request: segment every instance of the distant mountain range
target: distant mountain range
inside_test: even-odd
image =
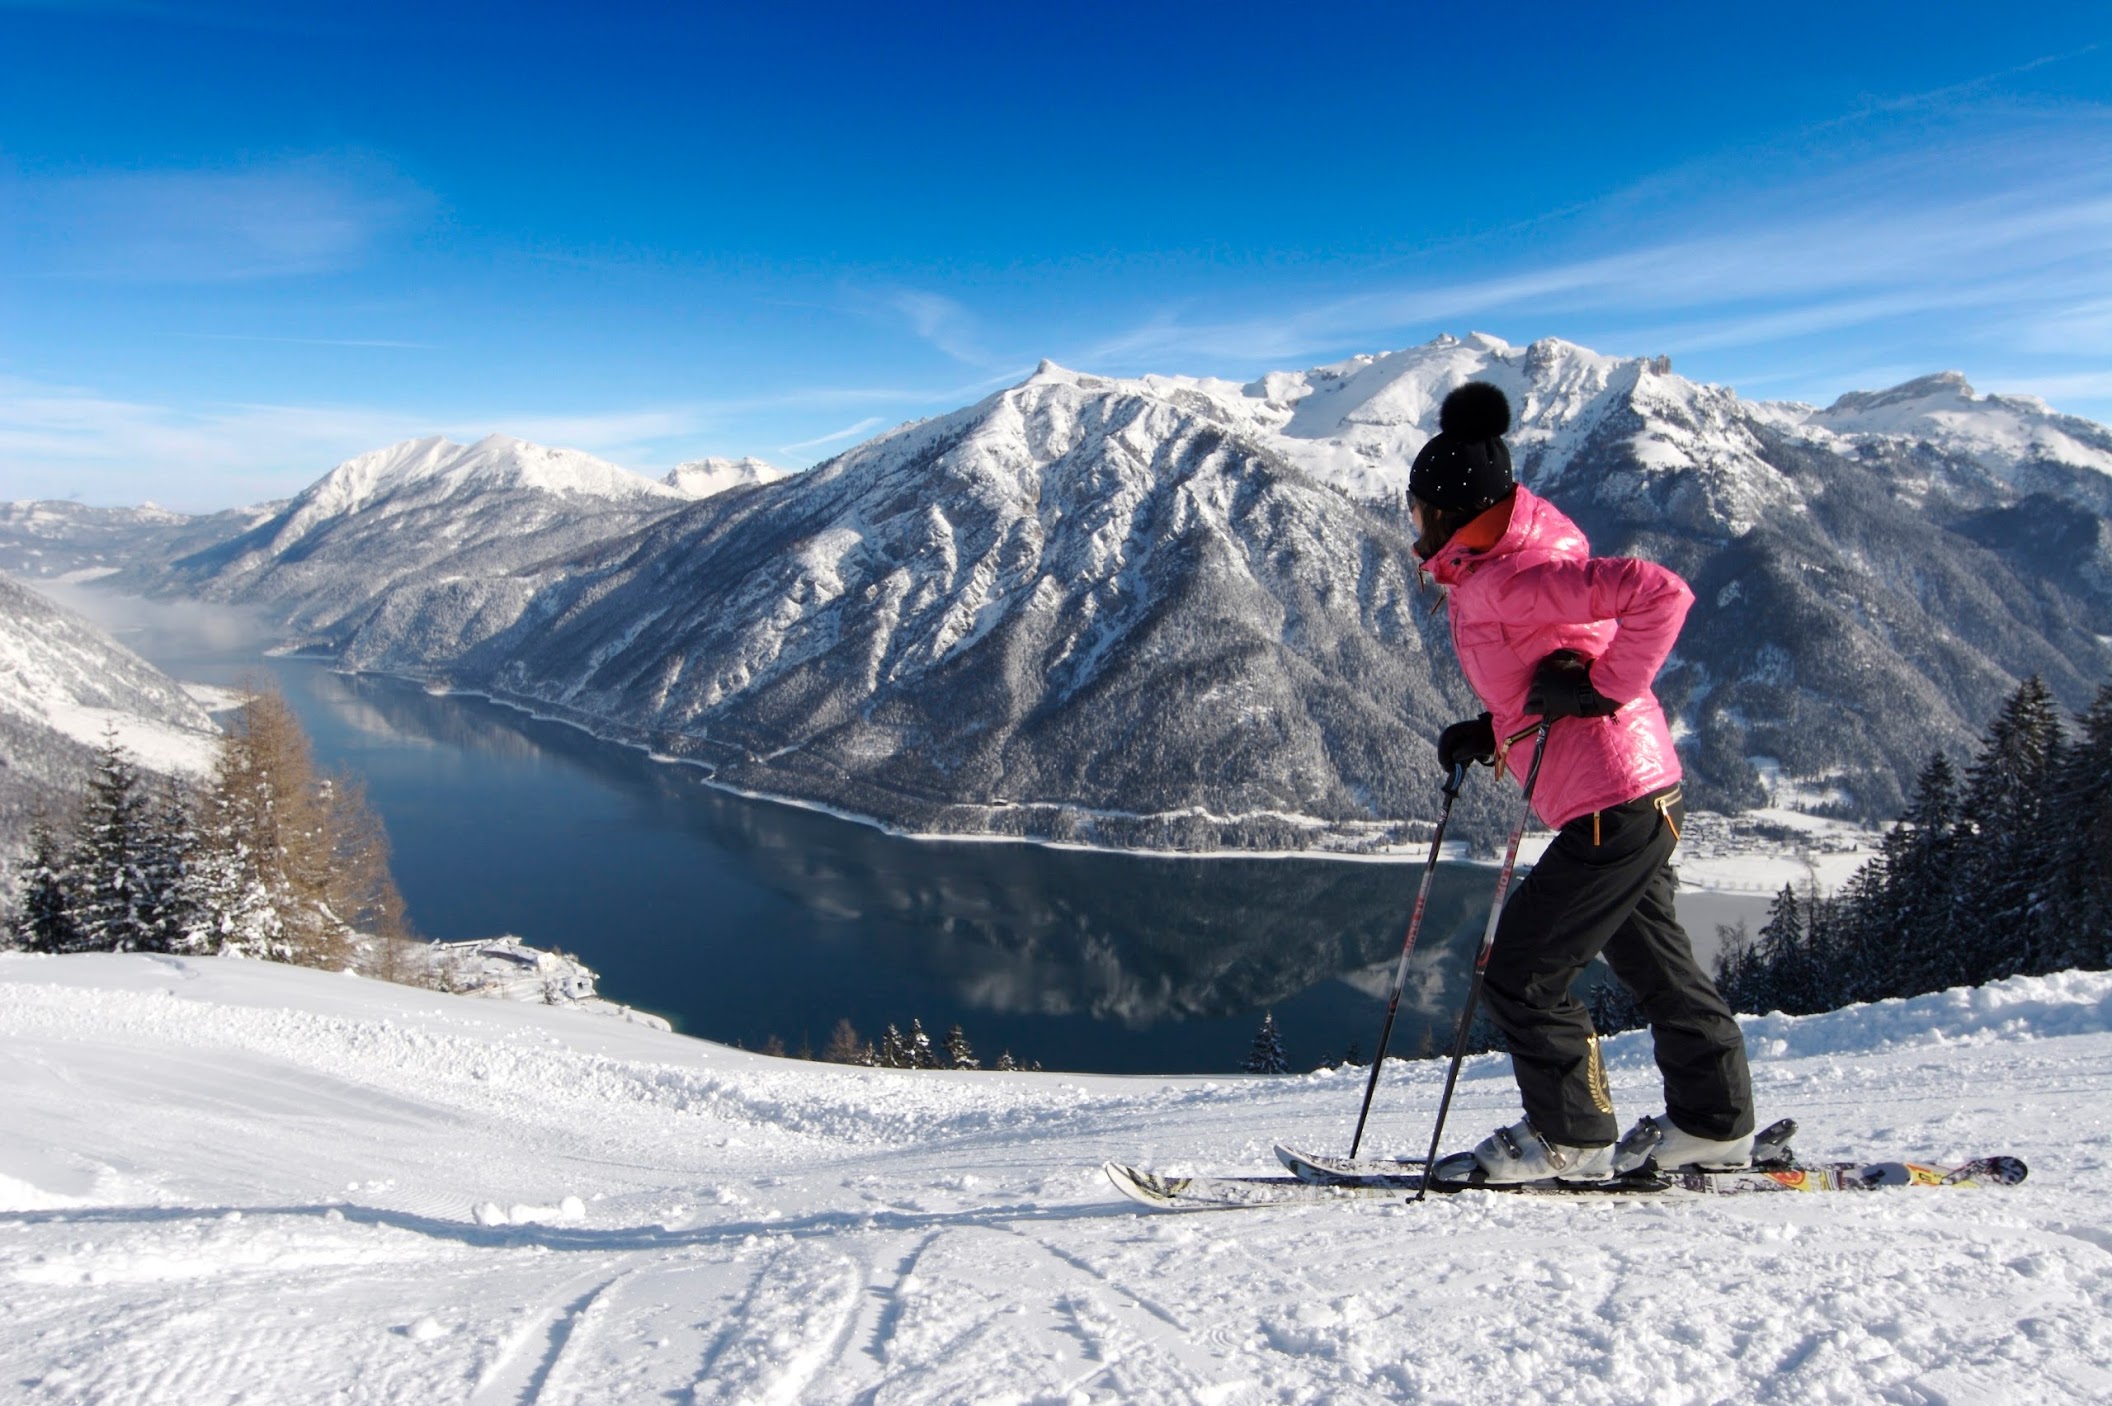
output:
[[[906,828],[1170,848],[1355,846],[1398,837],[1435,812],[1434,730],[1475,707],[1459,680],[1436,595],[1419,589],[1403,508],[1407,470],[1449,388],[1474,377],[1502,385],[1520,414],[1512,440],[1522,480],[1575,516],[1599,550],[1664,560],[1694,583],[1699,601],[1661,685],[1700,803],[1731,810],[1763,799],[1762,777],[1781,773],[1864,818],[1888,817],[1931,748],[1962,752],[2018,678],[2036,672],[2072,708],[2112,674],[2112,432],[2026,397],[1981,396],[1949,373],[1815,407],[1754,401],[1674,375],[1665,360],[1611,358],[1553,339],[1518,348],[1481,335],[1241,383],[1191,378],[1102,379],[1051,366],[967,409],[893,430],[797,476],[710,460],[654,482],[583,455],[492,438],[469,448],[421,440],[350,460],[291,502],[247,515],[142,524],[120,588],[252,603],[345,664],[503,696],[707,766],[727,785],[836,807]],[[0,561],[19,560],[35,521],[46,561],[72,561],[48,504],[0,510]],[[1467,828],[1487,828],[1495,797],[1482,787]]]

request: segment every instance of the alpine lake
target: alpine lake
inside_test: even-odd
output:
[[[481,698],[434,693],[401,679],[336,673],[326,660],[264,657],[258,631],[207,607],[153,605],[77,588],[56,592],[176,678],[225,685],[268,673],[308,729],[319,765],[359,776],[393,843],[393,869],[419,934],[450,941],[507,934],[578,956],[598,973],[603,996],[665,1016],[684,1032],[757,1050],[775,1035],[790,1051],[822,1049],[839,1017],[868,1039],[917,1019],[937,1043],[957,1023],[986,1068],[1008,1050],[1020,1064],[1103,1073],[1238,1073],[1265,1012],[1272,1012],[1293,1071],[1372,1053],[1421,872],[1421,860],[1147,856],[1004,842],[909,838],[810,809],[716,790],[696,771]],[[1448,1049],[1496,874],[1489,865],[1440,864],[1389,1052],[1408,1056]]]

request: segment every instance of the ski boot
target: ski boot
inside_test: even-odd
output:
[[[1615,1148],[1611,1143],[1595,1147],[1576,1147],[1550,1142],[1533,1129],[1527,1119],[1507,1128],[1500,1128],[1472,1150],[1441,1158],[1432,1169],[1433,1180],[1475,1184],[1506,1184],[1555,1180],[1593,1182],[1606,1180],[1614,1174]]]
[[[1708,1171],[1738,1170],[1754,1165],[1754,1134],[1723,1140],[1711,1140],[1686,1133],[1664,1116],[1644,1116],[1623,1136],[1614,1155],[1613,1174],[1623,1176],[1656,1169],[1670,1171],[1688,1167]]]

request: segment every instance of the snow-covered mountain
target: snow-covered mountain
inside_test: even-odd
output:
[[[72,574],[103,575],[157,566],[223,542],[259,524],[284,507],[282,502],[203,515],[185,515],[150,505],[134,508],[103,508],[62,500],[0,502],[0,570],[22,579],[45,579]]]
[[[583,456],[496,439],[468,448],[423,440],[350,461],[251,532],[143,580],[263,607],[349,664],[506,695],[710,767],[723,783],[839,807],[908,828],[1170,847],[1372,842],[1435,810],[1425,739],[1472,704],[1406,545],[1405,477],[1448,389],[1474,377],[1503,386],[1519,412],[1512,439],[1521,479],[1578,519],[1599,551],[1662,559],[1693,581],[1700,599],[1659,691],[1674,718],[1699,804],[1729,809],[1758,802],[1775,775],[1865,818],[1889,817],[1930,749],[1963,752],[2016,681],[2035,672],[2072,708],[2112,673],[2112,433],[2021,396],[1981,396],[1949,373],[1817,407],[1758,402],[1677,376],[1664,358],[1614,358],[1552,338],[1521,348],[1481,334],[1239,383],[1190,377],[1099,378],[1053,366],[960,412],[896,429],[795,477],[719,460],[655,484]],[[1460,819],[1470,835],[1490,818],[1478,793]]]
[[[904,826],[1150,845],[1285,844],[1374,835],[1433,810],[1422,738],[1467,709],[1442,625],[1418,599],[1400,511],[1408,467],[1447,389],[1471,377],[1495,381],[1516,403],[1519,474],[1578,518],[1601,552],[1647,554],[1685,573],[1701,598],[1660,690],[1684,742],[1700,801],[1728,808],[1760,800],[1764,773],[1803,778],[1864,817],[1891,815],[1929,749],[1964,750],[2016,680],[2036,671],[2073,707],[2112,673],[2112,478],[2095,461],[2102,429],[1943,380],[1948,428],[1915,438],[1897,417],[1762,404],[1676,376],[1662,359],[1614,359],[1553,339],[1518,348],[1480,335],[1241,384],[1193,378],[1102,379],[1053,367],[968,409],[886,434],[794,479],[694,506],[525,581],[512,627],[469,636],[362,628],[347,643],[349,661],[510,695],[711,766],[727,784],[827,803]]]
[[[702,499],[733,488],[772,483],[789,476],[792,471],[780,468],[752,456],[739,459],[708,457],[679,464],[660,480],[690,498]]]
[[[443,619],[453,638],[473,637],[492,612],[513,619],[524,590],[515,573],[629,532],[691,501],[686,493],[577,451],[546,448],[495,434],[467,447],[436,437],[403,442],[344,462],[252,530],[175,562],[170,571],[138,578],[155,589],[261,606],[282,622],[297,643],[331,649],[366,627],[402,634]]]
[[[1318,482],[1232,427],[1209,401],[1045,367],[1026,383],[955,414],[901,429],[787,481],[702,502],[545,576],[515,627],[461,647],[430,635],[407,641],[364,631],[347,649],[352,663],[417,672],[523,699],[708,764],[725,783],[825,802],[914,827],[1172,846],[1307,842],[1324,827],[1352,832],[1423,814],[1417,731],[1467,705],[1453,673],[1432,666],[1428,601],[1418,599],[1414,561],[1394,516]]]
[[[1804,1017],[1745,1017],[1761,1120],[1795,1116],[1807,1159],[2022,1155],[2032,1173],[2016,1190],[1926,1189],[1585,1205],[1485,1194],[1180,1216],[1118,1202],[1098,1166],[1111,1158],[1177,1171],[1276,1172],[1269,1141],[1346,1148],[1365,1079],[1354,1067],[1276,1078],[869,1070],[775,1059],[541,1003],[477,1001],[277,964],[214,957],[0,955],[0,1062],[8,1070],[6,1135],[0,1138],[0,1361],[23,1401],[699,1403],[1147,1402],[1250,1406],[1281,1402],[2082,1402],[2109,1394],[2105,1331],[2112,1309],[2104,1072],[2112,1062],[2112,974],[2071,972]],[[1380,1154],[1421,1154],[1445,1062],[1412,1059],[1384,1071],[1365,1146]],[[1467,1062],[1446,1143],[1463,1147],[1518,1113],[1505,1055]],[[1604,1042],[1611,1092],[1623,1121],[1661,1107],[1647,1033]]]
[[[1951,459],[1969,459],[2020,488],[2033,486],[2026,476],[2034,466],[2047,463],[2112,472],[2112,431],[2096,423],[2056,412],[2035,396],[1978,395],[1959,372],[1945,372],[1911,381],[1884,391],[1848,393],[1823,410],[1788,405],[1773,407],[1807,428],[1860,446],[1887,442],[1907,446],[1925,444]]]
[[[56,814],[68,804],[90,772],[92,753],[110,730],[149,771],[196,776],[209,767],[216,730],[208,715],[173,681],[86,620],[4,575],[0,575],[0,859],[22,850],[31,814],[40,803]]]

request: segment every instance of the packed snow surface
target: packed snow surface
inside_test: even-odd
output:
[[[1807,1158],[2023,1154],[2034,1173],[2021,1189],[1579,1202],[1468,1193],[1420,1205],[1369,1203],[1198,1214],[1151,1213],[1115,1199],[1096,1166],[1110,1156],[1173,1170],[1269,1170],[1272,1138],[1342,1150],[1357,1108],[1359,1073],[1226,1079],[865,1071],[769,1059],[571,1010],[435,995],[347,977],[224,959],[0,956],[0,1060],[10,1072],[0,1174],[0,1393],[22,1401],[753,1402],[2026,1402],[2112,1399],[2112,974],[2067,974],[1811,1017],[1748,1020],[1762,1117],[1797,1116]],[[1421,1062],[1389,1070],[1374,1119],[1378,1151],[1421,1151],[1442,1070]],[[1505,1062],[1482,1056],[1467,1068],[1450,1143],[1515,1116]],[[1624,1035],[1607,1046],[1623,1115],[1656,1110],[1646,1038]]]

